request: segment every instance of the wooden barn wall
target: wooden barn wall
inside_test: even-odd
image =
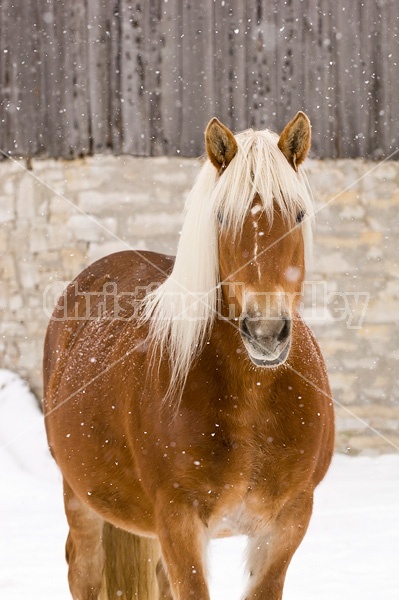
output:
[[[197,156],[203,152],[203,132],[208,120],[215,114],[236,132],[247,127],[279,129],[301,108],[307,112],[314,125],[313,155],[317,157],[366,157],[376,159],[390,155],[398,147],[399,97],[399,4],[398,0],[176,0],[0,0],[0,151],[16,156],[44,156],[68,158],[107,151],[116,154]]]

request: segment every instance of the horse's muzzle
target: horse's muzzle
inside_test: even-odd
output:
[[[283,363],[288,356],[290,348],[292,327],[291,320],[288,316],[279,316],[275,318],[261,319],[263,318],[252,318],[247,314],[241,316],[240,323],[240,331],[242,339],[249,356],[254,364],[261,367],[275,367]]]

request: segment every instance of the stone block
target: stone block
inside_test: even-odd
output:
[[[351,190],[339,192],[334,196],[334,206],[340,209],[343,207],[359,207],[361,200],[361,195],[359,191]]]
[[[58,271],[61,266],[59,253],[55,251],[49,251],[45,250],[45,251],[37,253],[35,260],[35,265],[40,276],[41,273],[47,273],[53,275],[58,279]]]
[[[26,331],[24,324],[12,320],[8,320],[7,322],[0,321],[0,335],[9,336],[14,339],[13,340],[15,344],[17,338],[24,338]]]
[[[6,315],[4,313],[8,308],[9,304],[9,288],[7,284],[3,281],[1,279],[2,279],[0,276],[0,308],[3,312],[2,317],[4,319]]]
[[[52,217],[56,215],[61,215],[65,217],[67,215],[73,214],[77,211],[74,200],[70,199],[67,201],[66,199],[59,196],[52,196],[49,201],[49,208],[50,216]]]
[[[17,215],[19,219],[24,219],[33,220],[37,215],[35,198],[37,185],[33,177],[29,172],[25,172],[20,179],[17,191],[16,207],[17,211]]]
[[[88,213],[97,215],[108,211],[114,213],[121,210],[122,207],[126,207],[126,205],[134,205],[134,199],[135,195],[129,192],[121,193],[102,193],[104,192],[89,190],[91,191],[85,191],[78,194],[78,202],[80,209]],[[143,202],[144,196],[139,194],[139,199]]]
[[[83,252],[80,248],[71,247],[69,248],[65,248],[61,250],[61,254],[63,270],[67,278],[72,279],[81,272],[88,263],[87,250]]]
[[[23,307],[23,300],[21,295],[19,294],[13,294],[9,299],[9,301],[8,308],[13,312],[17,313],[18,310]]]
[[[113,253],[126,250],[131,249],[129,245],[124,243],[121,241],[113,241],[100,244],[96,243],[90,243],[88,253],[89,264],[99,259]]]
[[[19,343],[19,348],[20,352],[19,361],[20,368],[24,369],[28,373],[33,369],[37,368],[37,361],[36,357],[37,351],[37,344],[32,340],[24,340]]]
[[[79,214],[70,216],[66,224],[66,225],[71,231],[75,239],[79,239],[90,242],[91,241],[97,241],[100,239],[102,231],[100,226],[96,219],[87,215]]]
[[[9,227],[6,225],[2,225],[0,228],[0,253],[6,253],[9,249],[9,238],[8,231]]]
[[[14,220],[15,218],[15,214],[14,201],[11,196],[0,196],[0,225]]]
[[[47,250],[55,251],[59,252],[60,248],[72,242],[73,238],[73,233],[69,228],[65,226],[61,227],[60,225],[48,223],[46,228],[47,234]]]
[[[32,254],[34,254],[47,251],[48,245],[48,234],[45,228],[41,228],[32,231],[30,235],[29,244],[29,249]]]
[[[3,181],[9,178],[14,180],[14,176],[20,174],[25,168],[26,161],[24,159],[20,159],[16,158],[11,160],[5,160],[0,162],[0,181]]]
[[[394,297],[387,297],[381,298],[371,297],[367,309],[365,320],[366,324],[373,323],[384,323],[397,321],[399,317],[398,299]]]
[[[16,276],[15,259],[12,254],[7,254],[2,257],[2,261],[0,265],[0,270],[2,277],[3,281],[15,280]]]
[[[334,392],[334,399],[337,399],[335,392],[340,392],[340,398],[338,401],[340,404],[349,405],[353,404],[356,399],[356,395],[355,388],[357,381],[357,375],[353,373],[334,372],[329,369],[329,374],[331,386]]]
[[[316,255],[314,265],[314,269],[322,273],[331,275],[337,273],[345,273],[351,270],[351,265],[344,254],[339,251],[333,251],[331,250],[327,253],[323,255],[319,249]]]
[[[15,196],[16,183],[17,177],[12,175],[9,173],[6,177],[5,179],[1,179],[1,188],[4,193],[4,195]]]
[[[33,261],[28,262],[26,261],[21,261],[18,266],[19,279],[24,290],[31,290],[35,288],[38,283],[39,278],[36,266]]]
[[[183,216],[179,213],[156,212],[158,213],[141,213],[127,219],[127,231],[130,236],[147,236],[145,237],[168,235],[175,234],[177,236],[183,221]]]

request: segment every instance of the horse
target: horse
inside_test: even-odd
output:
[[[205,134],[206,158],[186,202],[185,217],[175,257],[144,251],[124,251],[102,258],[84,270],[64,291],[50,319],[44,349],[44,411],[49,447],[61,471],[69,532],[66,544],[69,585],[73,600],[122,599],[156,600],[208,600],[206,548],[213,537],[243,534],[248,536],[246,600],[281,600],[287,568],[306,532],[312,511],[314,490],[328,470],[334,447],[334,411],[325,365],[315,337],[300,315],[302,285],[311,244],[313,211],[311,193],[302,164],[310,149],[311,127],[307,116],[300,111],[284,128],[280,136],[268,130],[233,133],[215,117],[209,122]]]

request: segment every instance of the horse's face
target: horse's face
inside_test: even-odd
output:
[[[223,219],[219,228],[219,261],[220,279],[229,285],[222,286],[223,300],[230,307],[229,314],[238,317],[239,330],[246,349],[252,361],[258,366],[272,367],[283,363],[289,354],[292,330],[292,323],[301,294],[301,290],[304,277],[304,244],[302,228],[298,225],[304,216],[299,208],[292,217],[282,215],[279,205],[275,202],[272,216],[264,209],[260,197],[256,196],[245,217],[241,231],[234,235]],[[304,113],[298,113],[294,119],[286,126],[278,142],[279,148],[295,171],[307,155],[310,145],[310,123]],[[214,118],[208,126],[206,133],[206,143],[208,156],[223,178],[224,171],[237,152],[237,143],[232,133]]]
[[[241,234],[234,237],[227,228],[220,227],[219,236],[219,264],[221,281],[227,284],[222,287],[225,302],[230,305],[230,315],[233,311],[239,318],[238,322],[243,343],[252,361],[258,366],[271,367],[282,363],[288,356],[290,345],[293,316],[301,295],[301,288],[304,276],[304,245],[301,227],[283,217],[278,207],[275,207],[272,223],[269,219],[258,198],[254,202],[246,217]],[[298,211],[298,222],[303,214]]]

